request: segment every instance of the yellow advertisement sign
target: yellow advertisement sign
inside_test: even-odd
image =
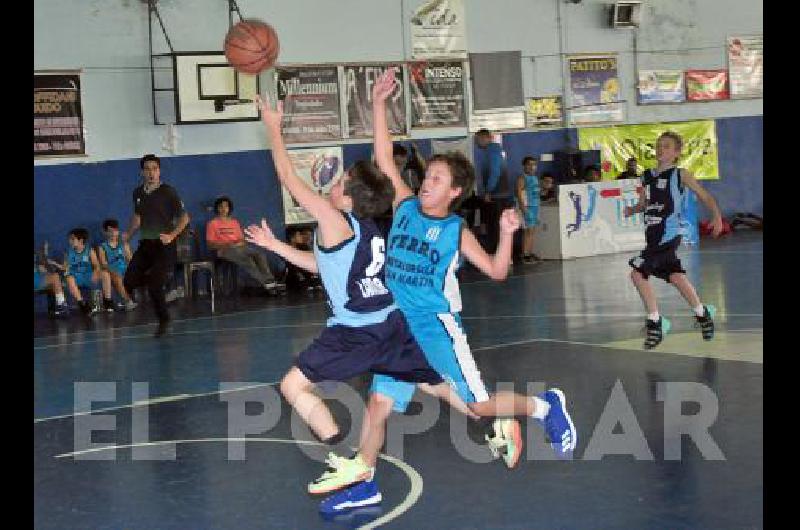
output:
[[[683,150],[677,164],[691,171],[697,179],[710,180],[719,180],[718,159],[718,146],[714,119],[683,122],[642,124],[619,126],[584,128],[578,128],[579,146],[580,150],[601,150],[602,179],[615,179],[626,167],[626,161],[631,157],[637,158],[637,172],[656,167],[655,152],[655,143],[660,134],[669,130],[676,132],[683,138]]]

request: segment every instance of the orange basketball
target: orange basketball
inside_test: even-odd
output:
[[[273,65],[278,55],[280,47],[278,37],[272,26],[258,19],[245,19],[231,27],[225,38],[224,49],[227,60],[237,71],[247,74],[257,74]]]

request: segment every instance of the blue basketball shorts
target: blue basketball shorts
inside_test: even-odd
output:
[[[468,344],[459,314],[444,313],[436,315],[406,316],[412,333],[424,352],[430,365],[444,378],[465,403],[488,401],[489,396]],[[415,390],[415,386],[384,375],[376,375],[373,379],[371,391],[394,399],[393,410],[404,413]]]

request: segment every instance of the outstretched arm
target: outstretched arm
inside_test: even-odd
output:
[[[273,110],[270,105],[268,99],[263,99],[257,94],[255,100],[261,112],[261,117],[266,128],[267,134],[272,143],[272,155],[278,177],[281,182],[298,203],[318,222],[322,243],[328,247],[334,246],[351,237],[353,232],[343,214],[332,205],[330,201],[314,192],[306,183],[297,176],[285,145],[280,129],[283,112],[283,102],[278,102],[277,109]]]
[[[522,224],[516,209],[505,209],[502,214],[500,220],[500,235],[496,253],[490,256],[482,247],[470,230],[462,228],[461,252],[469,261],[485,274],[496,281],[504,280],[507,276],[510,263],[513,244],[513,234]]]
[[[261,226],[253,224],[247,227],[244,231],[246,241],[266,249],[279,255],[286,260],[297,266],[313,273],[318,273],[317,263],[313,252],[300,250],[276,238],[267,223],[265,219],[261,219]]]
[[[722,230],[722,217],[718,206],[715,200],[695,178],[691,172],[682,168],[680,172],[682,184],[696,193],[700,201],[711,211],[712,215],[711,225],[713,237],[718,237]]]
[[[393,204],[394,209],[402,200],[414,194],[403,180],[394,163],[392,152],[393,150],[386,115],[386,100],[394,91],[397,83],[393,67],[389,67],[376,81],[372,90],[373,116],[374,153],[378,167],[392,182],[395,192]]]

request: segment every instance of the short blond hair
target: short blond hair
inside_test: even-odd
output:
[[[658,139],[664,138],[668,138],[673,140],[676,145],[678,150],[681,151],[683,146],[683,140],[681,136],[677,133],[673,131],[666,131],[659,136]]]

